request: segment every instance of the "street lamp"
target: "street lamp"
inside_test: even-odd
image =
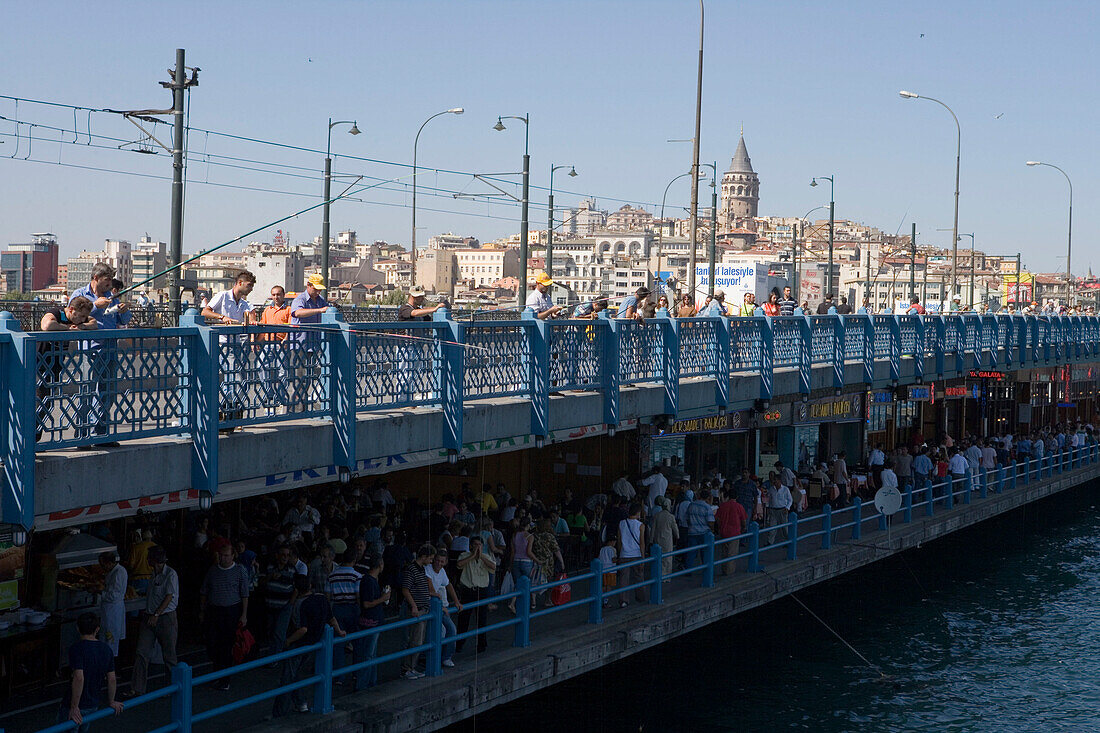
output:
[[[697,89],[695,127],[693,142],[692,183],[691,194],[689,236],[690,246],[689,278],[690,282],[689,289],[694,300],[696,285],[696,241],[698,206],[698,185],[699,173],[701,110],[703,67],[704,15],[704,5],[703,0],[699,0],[700,14],[698,61],[697,76]]]
[[[797,226],[792,231],[792,250],[794,270],[794,275],[793,280],[796,299],[801,300],[800,286],[799,259],[799,244],[796,230]],[[827,205],[819,205],[806,212],[799,221],[807,219],[810,214],[820,209],[827,208]]]
[[[817,187],[817,178],[821,178],[830,182],[830,200],[829,209],[830,213],[829,224],[828,272],[827,277],[827,286],[826,295],[830,294],[837,295],[833,293],[834,247],[835,211],[835,175],[833,176],[823,176],[815,177],[811,182],[811,187]]]
[[[322,257],[321,270],[325,285],[329,286],[329,242],[330,220],[331,152],[331,132],[334,126],[345,124],[350,124],[349,134],[356,135],[360,134],[356,121],[333,121],[329,117],[327,136],[325,165],[324,172],[324,195],[322,237]]]
[[[898,94],[904,99],[923,99],[934,102],[945,108],[951,115],[955,122],[957,129],[956,168],[954,202],[953,237],[952,286],[952,290],[957,289],[958,241],[958,217],[959,195],[961,136],[961,127],[957,117],[951,108],[943,102],[937,99],[902,90]]]
[[[559,169],[570,168],[568,175],[575,178],[578,174],[575,170],[575,166],[569,165],[552,165],[550,172],[550,181],[548,201],[548,223],[545,253],[546,266],[545,268],[548,275],[553,279],[553,266],[552,262],[553,250],[554,210],[553,185],[553,180],[554,172]]]
[[[1037,161],[1027,161],[1026,166],[1044,166],[1054,168],[1064,175],[1069,185],[1069,217],[1067,241],[1067,263],[1066,267],[1067,283],[1067,307],[1071,305],[1071,300],[1072,284],[1073,278],[1071,268],[1072,231],[1073,188],[1071,179],[1065,171],[1056,165]]]
[[[526,300],[527,284],[528,234],[529,178],[530,163],[529,154],[529,114],[522,116],[498,116],[498,121],[492,128],[498,132],[506,129],[502,119],[513,119],[523,121],[525,125],[525,146],[523,159],[522,180],[521,218],[520,247],[520,271],[519,285],[517,293],[517,305],[522,307]]]
[[[412,218],[411,249],[410,286],[416,286],[416,263],[417,259],[416,240],[416,204],[417,182],[417,151],[420,134],[430,121],[440,116],[448,114],[462,115],[465,110],[461,107],[456,107],[435,114],[428,118],[420,127],[414,140],[414,149],[412,179]]]
[[[692,175],[692,170],[674,177],[667,185],[663,193],[660,214],[660,218],[661,224],[658,230],[657,253],[657,279],[661,280],[661,265],[664,223],[665,204],[668,192],[672,185],[674,183],[680,179]],[[690,290],[693,300],[695,297],[694,290]]]

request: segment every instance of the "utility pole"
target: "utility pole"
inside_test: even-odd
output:
[[[175,266],[182,261],[184,170],[184,91],[193,84],[188,85],[185,64],[185,49],[177,49],[173,80],[169,87],[173,90],[173,175],[169,265]],[[180,287],[180,275],[178,267],[168,274],[169,296],[171,311],[178,325],[181,312]],[[193,83],[197,85],[197,77]]]
[[[916,242],[916,224],[912,222],[911,237],[911,262],[910,285],[910,295],[911,297],[916,295],[915,283],[915,270],[917,249]]]
[[[1016,302],[1018,307],[1020,305],[1021,283],[1022,268],[1021,255],[1018,251],[1016,258]]]
[[[712,191],[711,214],[711,227],[708,258],[709,286],[709,295],[713,297],[715,289],[716,249],[717,195],[718,190],[717,185],[716,160],[712,170],[713,175],[711,185]]]
[[[697,259],[696,248],[697,219],[698,211],[698,187],[700,146],[701,109],[703,66],[704,14],[703,0],[699,0],[700,16],[697,82],[697,98],[695,122],[695,131],[693,141],[692,184],[691,193],[689,239],[690,254],[689,269],[689,287],[693,304],[696,300],[696,263]],[[713,283],[713,273],[712,273],[710,278]]]

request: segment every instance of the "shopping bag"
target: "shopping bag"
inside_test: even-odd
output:
[[[552,604],[556,606],[562,605],[570,602],[571,598],[571,585],[568,583],[563,583],[555,586],[551,591],[550,598]],[[566,580],[566,573],[560,573],[555,580],[557,581]]]
[[[248,657],[256,642],[254,637],[248,629],[242,626],[238,626],[232,652],[232,656],[235,664],[240,664]]]

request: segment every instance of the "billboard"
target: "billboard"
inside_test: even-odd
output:
[[[1002,275],[1002,293],[1006,303],[1028,303],[1034,300],[1034,277],[1031,273],[1023,272],[1018,275],[1014,273]]]
[[[725,302],[736,309],[743,301],[745,292],[755,293],[758,305],[766,301],[766,293],[775,287],[781,292],[783,287],[788,284],[787,277],[770,275],[771,268],[768,263],[727,264],[717,263],[715,273],[714,289],[724,291],[726,296]],[[696,284],[695,297],[697,306],[701,306],[706,300],[710,287],[710,270],[708,264],[696,265]]]

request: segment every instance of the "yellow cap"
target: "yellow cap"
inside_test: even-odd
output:
[[[325,289],[324,278],[319,274],[310,275],[307,279],[307,284],[311,285],[317,289],[321,290]]]
[[[540,285],[548,286],[553,284],[553,281],[549,275],[544,271],[541,271],[536,274],[535,279],[536,283]]]

